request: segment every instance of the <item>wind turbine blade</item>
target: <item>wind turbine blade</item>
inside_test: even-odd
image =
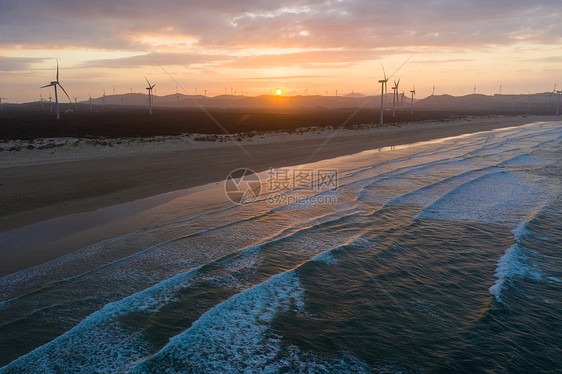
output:
[[[51,84],[46,85],[39,88],[44,88],[49,87],[54,85]]]
[[[388,80],[387,79],[384,67],[382,63],[381,62],[381,66],[383,70],[384,80]]]
[[[56,80],[58,83],[59,79],[59,69],[58,58],[57,61],[57,69]]]
[[[148,86],[151,86],[150,83],[146,77],[145,75],[145,79],[147,82]]]
[[[400,78],[399,78],[396,84],[397,90],[400,82]]]
[[[62,86],[60,83],[58,84],[60,88],[61,88],[68,98],[71,103],[72,101],[70,98],[70,97],[66,91]]]
[[[150,87],[152,90],[155,86],[155,84]]]

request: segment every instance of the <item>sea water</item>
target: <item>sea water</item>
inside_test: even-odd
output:
[[[297,203],[273,204],[265,197],[241,206],[227,201],[187,214],[167,214],[171,218],[78,250],[61,258],[0,278],[0,373],[115,372],[147,373],[272,372],[561,372],[562,368],[562,123],[544,122],[384,150],[373,150],[312,165],[339,169],[338,185],[336,190],[303,193]]]

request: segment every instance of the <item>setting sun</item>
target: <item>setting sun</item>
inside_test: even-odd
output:
[[[275,92],[276,95],[278,96],[282,95],[283,91],[282,89],[277,89]]]

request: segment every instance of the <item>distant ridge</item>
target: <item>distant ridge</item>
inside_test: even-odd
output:
[[[271,110],[300,109],[344,109],[353,108],[380,109],[380,95],[369,96],[359,93],[352,93],[342,96],[307,95],[287,96],[260,95],[262,96],[222,95],[214,96],[174,94],[153,97],[153,108],[184,109],[194,109],[202,107],[217,109],[260,109]],[[554,113],[556,109],[557,95],[550,92],[546,93],[493,95],[473,94],[462,96],[454,96],[445,94],[430,96],[420,100],[414,99],[415,110],[428,111],[467,112],[523,112],[549,114]],[[92,104],[95,110],[99,110],[102,106],[114,108],[141,107],[148,107],[148,95],[141,93],[127,93],[123,94],[108,95],[104,97],[92,98]],[[406,94],[401,105],[402,98],[400,97],[397,106],[409,111],[411,97]],[[13,107],[38,106],[41,102],[18,104],[3,103],[5,108]],[[392,93],[386,93],[385,98],[385,110],[391,109],[393,100]],[[83,108],[90,105],[89,99],[77,103]],[[49,107],[49,103],[44,101],[43,106]]]
[[[547,93],[503,95],[497,94],[491,96],[480,94],[472,94],[463,96],[439,95],[430,96],[416,102],[415,107],[419,110],[456,111],[495,111],[499,110],[506,111],[512,110],[549,111],[555,110],[556,102],[557,99],[556,94],[545,92]]]
[[[346,95],[344,95],[344,97],[357,98],[363,98],[367,96],[361,93],[357,93],[353,92],[351,93],[350,93]]]

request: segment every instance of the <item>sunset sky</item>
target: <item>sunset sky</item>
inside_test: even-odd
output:
[[[366,94],[377,94],[384,64],[387,74],[397,73],[390,80],[400,78],[402,88],[408,92],[415,83],[418,98],[429,96],[435,83],[435,94],[463,95],[472,93],[475,84],[477,93],[495,94],[502,85],[502,93],[551,92],[555,83],[562,89],[562,5],[560,1],[405,1],[341,0],[319,1],[277,0],[264,1],[250,0],[223,1],[213,0],[172,1],[139,0],[61,1],[1,0],[0,5],[0,97],[7,97],[9,103],[38,100],[41,91],[46,98],[50,90],[38,88],[54,80],[57,57],[61,68],[60,81],[70,94],[83,100],[107,93],[145,92],[144,74],[156,85],[155,95],[174,94],[177,85],[171,76],[190,94],[206,92],[210,96],[233,92],[254,95],[268,94],[277,87],[283,88],[286,95],[318,94],[341,95],[354,91]]]

